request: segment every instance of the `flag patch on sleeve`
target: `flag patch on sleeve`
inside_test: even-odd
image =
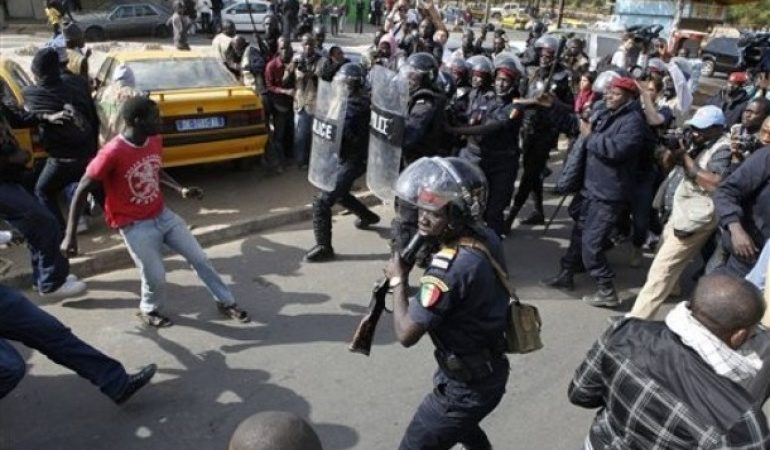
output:
[[[425,276],[421,278],[420,302],[424,308],[431,308],[440,302],[442,295],[448,291],[448,286],[441,279],[431,276]]]

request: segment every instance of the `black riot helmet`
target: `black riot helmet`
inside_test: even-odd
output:
[[[526,74],[525,68],[520,61],[515,55],[503,53],[500,57],[495,60],[495,91],[498,96],[505,97],[518,93],[518,88],[522,76]],[[507,80],[500,80],[501,76]]]
[[[410,93],[413,93],[420,89],[432,88],[438,74],[438,65],[435,58],[429,53],[421,52],[410,55],[401,70],[408,79]]]
[[[530,37],[534,39],[538,38],[547,32],[547,25],[539,20],[535,20],[531,25],[529,32]]]
[[[454,57],[449,63],[448,68],[451,75],[457,87],[461,87],[469,85],[470,81],[470,72],[469,67],[467,63],[464,59],[458,57]]]
[[[541,67],[548,67],[554,62],[560,43],[559,39],[552,35],[545,34],[536,40],[534,46],[538,53],[539,57],[539,62]]]
[[[423,157],[408,166],[399,177],[396,183],[396,194],[399,199],[419,208],[431,211],[437,211],[445,207],[449,208],[450,224],[456,228],[462,225],[473,226],[482,222],[488,195],[488,184],[483,172],[474,164],[464,159],[456,157]]]
[[[584,50],[585,46],[585,42],[582,39],[575,37],[569,39],[566,43],[566,52],[571,56],[577,56],[581,54]]]
[[[494,72],[494,65],[491,59],[483,55],[476,55],[466,60],[471,73],[471,84],[473,88],[487,87],[491,84]]]
[[[343,64],[334,76],[334,81],[344,81],[348,86],[354,92],[364,86],[366,78],[366,73],[362,66],[358,63],[350,62]]]
[[[448,71],[444,70],[439,70],[438,75],[436,79],[436,87],[439,91],[444,93],[446,96],[446,98],[453,98],[456,92],[457,86],[453,77]]]

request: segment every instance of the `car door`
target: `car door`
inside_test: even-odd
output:
[[[31,80],[21,67],[15,61],[5,60],[0,70],[0,82],[3,86],[4,95],[2,99],[3,103],[12,106],[22,108],[24,102],[22,91],[23,88],[32,84]],[[45,152],[40,148],[36,149],[37,133],[35,127],[25,128],[13,129],[13,134],[21,148],[29,153],[34,157],[30,159],[30,166],[33,162],[33,158],[41,158],[45,157]]]
[[[268,4],[261,2],[250,2],[252,9],[252,13],[255,26],[258,31],[263,32],[264,30],[264,19],[268,12]],[[251,26],[251,22],[249,20],[249,26]],[[247,21],[248,19],[248,13],[247,15]]]
[[[132,28],[136,26],[136,18],[134,5],[122,5],[117,7],[108,18],[109,22],[106,29],[107,34],[110,38],[127,36],[132,34]]]
[[[251,23],[248,14],[248,10],[245,3],[237,3],[223,10],[222,19],[225,20],[231,20],[235,25],[237,31],[251,31]]]
[[[149,4],[138,4],[133,6],[136,19],[135,22],[135,31],[134,35],[145,36],[153,36],[155,27],[160,23],[159,14]]]

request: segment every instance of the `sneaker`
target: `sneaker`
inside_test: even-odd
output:
[[[234,304],[226,306],[218,304],[218,310],[224,315],[232,319],[245,323],[250,321],[250,318],[247,312],[241,309],[234,302]]]
[[[81,216],[78,221],[76,232],[78,234],[88,231],[89,227],[88,221],[86,217],[85,216]]]
[[[520,221],[520,224],[527,225],[545,225],[545,218],[543,214],[539,212],[535,211],[526,218]]]
[[[638,268],[642,266],[643,260],[643,255],[641,247],[632,246],[631,251],[629,262],[629,266],[633,268]]]
[[[54,291],[46,293],[40,293],[42,297],[58,298],[62,298],[73,297],[81,294],[86,291],[87,287],[85,283],[79,280],[72,280],[67,278],[63,284],[59,288]]]
[[[610,287],[611,288],[599,288],[594,294],[582,297],[582,301],[592,306],[599,307],[616,307],[620,305],[620,301],[614,288]]]
[[[358,229],[364,230],[369,228],[369,226],[377,223],[380,221],[380,217],[374,213],[369,213],[371,214],[364,217],[358,217],[355,221],[354,226]]]
[[[304,261],[309,262],[323,262],[333,260],[335,255],[332,247],[327,245],[323,245],[319,244],[310,249],[304,256]]]
[[[558,274],[552,277],[541,280],[540,284],[547,287],[557,288],[561,289],[570,290],[574,289],[573,273],[567,270],[562,269]]]
[[[141,369],[139,372],[129,375],[127,385],[122,394],[118,397],[114,399],[115,403],[120,405],[127,401],[131,397],[140,389],[150,382],[157,370],[157,366],[154,364],[149,364]]]
[[[157,311],[147,312],[138,311],[137,316],[145,325],[156,328],[163,328],[172,326],[173,322],[167,317]]]

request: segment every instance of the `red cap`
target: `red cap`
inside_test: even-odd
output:
[[[748,79],[747,73],[745,72],[734,72],[730,74],[728,78],[728,82],[732,82],[733,83],[742,85],[746,83],[747,83]]]
[[[510,68],[506,67],[501,67],[497,69],[497,72],[506,75],[509,79],[514,80],[516,80],[520,76],[519,72]]]
[[[617,88],[625,90],[630,92],[638,96],[639,91],[634,79],[629,77],[620,77],[613,80],[609,88]]]

